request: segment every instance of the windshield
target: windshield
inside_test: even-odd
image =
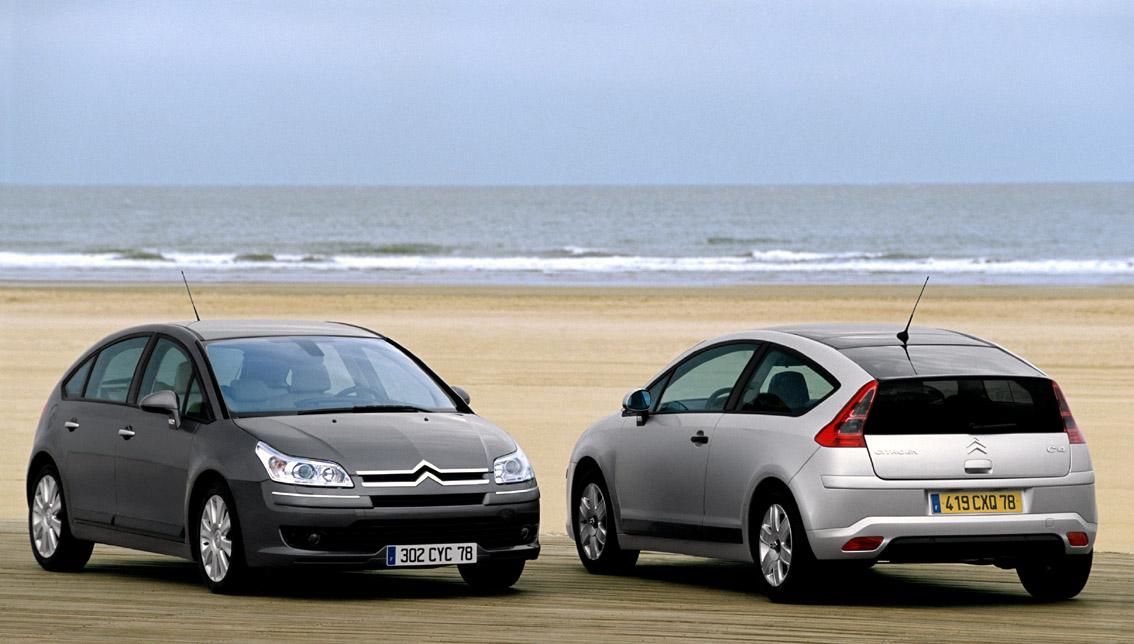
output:
[[[384,340],[376,338],[303,336],[256,338],[215,341],[205,347],[228,410],[235,416],[255,416],[367,411],[457,411],[454,402],[429,375],[404,353]]]

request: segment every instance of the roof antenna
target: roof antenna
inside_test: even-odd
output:
[[[190,288],[187,279],[183,270],[181,270],[181,275],[190,300],[193,311],[197,321],[199,322],[200,318],[196,308]]]
[[[909,339],[909,329],[921,299],[929,280],[929,276],[927,275],[910,315],[905,328],[897,334],[897,338],[902,342],[903,347],[906,347]]]

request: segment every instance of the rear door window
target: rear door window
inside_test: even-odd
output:
[[[70,399],[81,397],[83,389],[95,358],[93,356],[89,358],[77,369],[73,373],[64,384],[64,397]]]
[[[798,354],[773,346],[763,355],[742,392],[738,409],[743,412],[800,415],[812,409],[833,392],[838,386],[837,381],[814,363]]]
[[[864,434],[883,435],[914,434],[986,434],[1063,432],[1063,424],[1051,382],[1042,378],[966,377],[962,378],[933,378],[884,381],[880,383],[864,429]]]
[[[757,344],[742,343],[717,346],[694,355],[676,368],[659,402],[656,413],[696,411],[723,411],[731,393],[745,368],[757,350]]]
[[[108,346],[100,351],[94,363],[83,397],[87,399],[122,403],[126,402],[135,371],[143,350],[149,340],[148,335],[124,340]]]

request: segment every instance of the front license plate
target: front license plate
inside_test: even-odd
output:
[[[449,565],[473,563],[477,562],[477,545],[473,543],[453,544],[410,545],[406,546],[392,545],[387,547],[387,567]]]
[[[999,491],[993,492],[983,491],[981,492],[943,492],[930,494],[932,513],[937,514],[976,514],[999,513],[1023,513],[1022,495],[1021,491]]]

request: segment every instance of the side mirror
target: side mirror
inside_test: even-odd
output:
[[[650,409],[652,405],[652,398],[649,392],[643,389],[639,389],[630,393],[624,398],[622,414],[624,417],[633,416],[638,416],[638,426],[643,425],[648,418]]]
[[[177,429],[181,427],[180,402],[178,397],[175,392],[168,390],[162,390],[151,393],[140,400],[139,405],[143,411],[157,413],[163,413],[169,416],[168,424],[171,429]]]
[[[468,392],[464,388],[457,386],[451,386],[451,388],[466,404],[470,404],[471,398]]]

